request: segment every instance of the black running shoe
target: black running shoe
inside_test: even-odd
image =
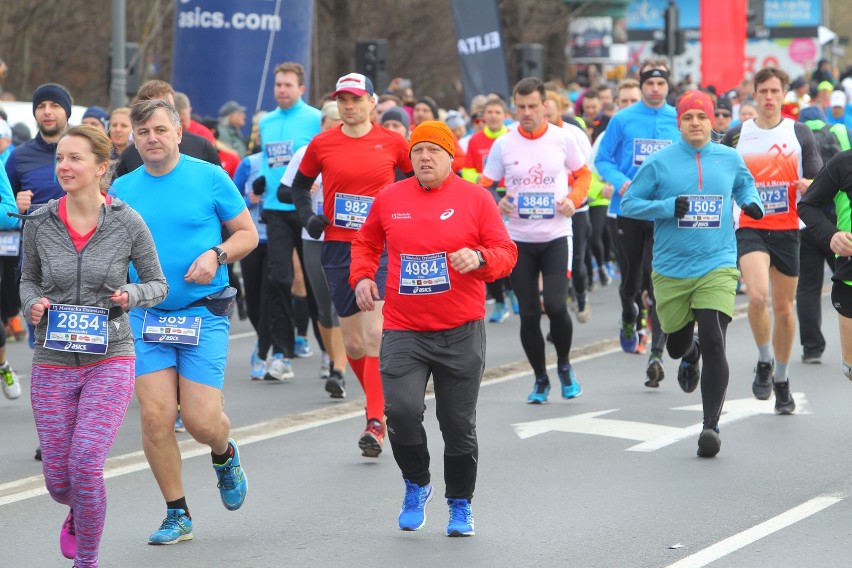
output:
[[[784,382],[773,382],[773,386],[776,400],[775,403],[775,413],[781,415],[791,415],[795,413],[796,405],[790,392],[789,380]]]
[[[774,359],[770,362],[758,362],[754,370],[754,378],[752,388],[754,396],[760,400],[768,400],[772,397],[774,370]]]
[[[338,370],[334,369],[330,372],[330,376],[326,379],[325,390],[329,393],[330,398],[341,399],[345,398],[346,395],[345,390],[345,382],[341,372]]]
[[[646,373],[647,380],[645,383],[645,387],[655,388],[659,387],[660,382],[664,379],[665,373],[661,358],[660,356],[652,352],[647,364]]]
[[[718,431],[710,428],[705,428],[700,435],[698,441],[698,446],[697,455],[700,457],[704,457],[708,458],[716,456],[720,450],[721,446],[721,442]]]

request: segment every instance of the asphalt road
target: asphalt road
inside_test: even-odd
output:
[[[147,546],[147,535],[159,526],[165,508],[141,451],[137,402],[133,401],[107,464],[109,511],[101,548],[101,567],[189,566],[394,566],[749,567],[852,566],[850,408],[852,386],[840,373],[836,315],[825,297],[823,330],[829,343],[822,365],[802,365],[797,343],[789,375],[799,410],[796,416],[775,416],[772,403],[753,400],[750,387],[756,352],[745,317],[738,317],[728,329],[731,380],[721,429],[722,451],[714,460],[694,455],[701,422],[700,395],[682,393],[674,379],[678,362],[666,359],[667,376],[658,390],[644,388],[645,357],[621,353],[615,341],[619,307],[614,286],[592,293],[592,321],[575,325],[574,365],[585,394],[566,402],[553,391],[550,404],[538,406],[524,404],[533,381],[518,340],[518,317],[488,327],[488,369],[478,405],[479,476],[474,506],[477,536],[466,539],[447,539],[439,432],[430,400],[426,427],[430,436],[436,497],[428,507],[427,525],[417,533],[401,533],[395,524],[404,489],[389,449],[377,459],[362,458],[356,444],[363,425],[363,401],[355,377],[348,377],[349,397],[343,401],[330,401],[318,376],[319,356],[295,361],[296,379],[283,383],[249,382],[249,354],[254,343],[246,322],[233,322],[225,400],[249,479],[249,494],[243,509],[229,513],[221,505],[207,452],[181,433],[187,496],[195,524],[193,541],[165,547]],[[0,567],[71,566],[58,552],[58,532],[67,511],[45,493],[39,463],[31,458],[37,442],[27,394],[16,401],[0,400],[0,415],[5,441],[0,470]],[[24,344],[9,345],[9,358],[28,384],[29,350]]]

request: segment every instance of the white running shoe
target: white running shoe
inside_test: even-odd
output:
[[[19,398],[21,394],[21,387],[17,375],[7,361],[3,366],[0,366],[0,381],[2,379],[4,395],[11,400]]]
[[[263,380],[271,380],[282,381],[287,379],[291,379],[295,377],[290,360],[284,357],[280,352],[270,357],[267,361],[266,373]]]

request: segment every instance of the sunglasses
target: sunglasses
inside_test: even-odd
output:
[[[722,117],[729,118],[733,115],[731,113],[727,112],[715,112],[715,117]]]

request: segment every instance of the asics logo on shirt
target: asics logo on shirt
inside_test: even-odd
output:
[[[440,220],[445,220],[451,217],[454,213],[454,209],[448,209],[440,215]]]

